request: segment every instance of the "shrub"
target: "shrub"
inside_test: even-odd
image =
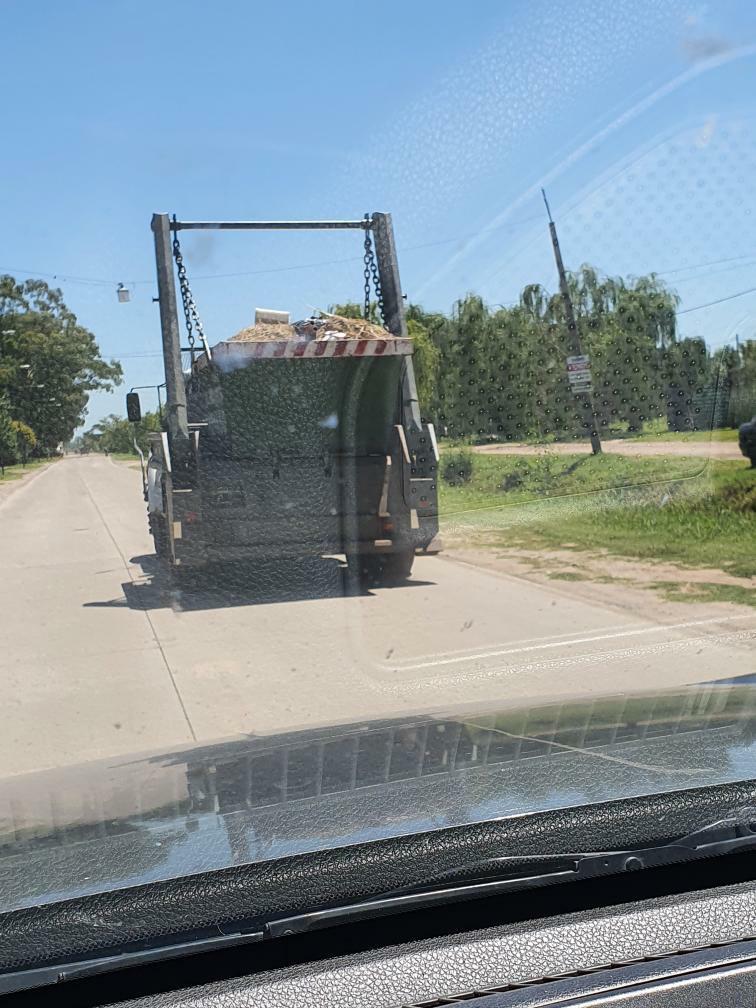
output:
[[[717,496],[723,504],[725,509],[742,513],[756,513],[756,481],[748,485],[727,485],[722,488]]]
[[[473,454],[467,449],[456,449],[445,454],[442,461],[442,477],[450,486],[455,486],[470,482],[473,474]]]
[[[669,427],[666,418],[656,417],[654,419],[645,421],[642,426],[642,434],[663,437],[669,434]]]
[[[16,436],[18,458],[25,463],[33,452],[37,445],[37,438],[32,428],[22,421],[18,420],[12,420],[10,425]]]
[[[16,433],[13,428],[6,398],[0,396],[0,471],[4,472],[4,468],[18,461],[18,445]]]

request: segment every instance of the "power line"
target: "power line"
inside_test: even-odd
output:
[[[681,310],[674,314],[678,316],[694,312],[756,292],[756,286],[718,299],[713,301]],[[116,357],[120,360],[142,358],[159,357],[163,353],[156,351],[119,354],[111,350],[108,355]]]
[[[661,271],[652,271],[657,275],[661,276],[665,275],[669,275],[685,271],[689,269],[693,269],[745,260],[754,259],[753,253],[750,254],[731,257],[678,267],[678,268]]]
[[[211,274],[194,274],[191,280],[221,279],[260,275],[273,274],[340,264],[362,261],[362,256],[358,255],[345,258],[256,270]],[[416,251],[464,240],[484,234],[521,226],[541,218],[541,215],[534,215],[517,221],[508,222],[493,228],[485,228],[478,231],[410,246],[402,246],[398,251],[405,252]],[[89,285],[104,286],[114,286],[120,281],[101,278],[83,277],[61,273],[53,273],[42,271],[8,267],[0,267],[0,271],[11,273],[20,273],[42,278]],[[154,284],[154,279],[129,280],[127,286]]]
[[[116,282],[108,280],[91,278],[79,277],[71,275],[58,273],[52,273],[35,270],[31,270],[9,267],[0,267],[3,272],[12,273],[20,273],[42,278],[78,283],[88,285],[98,285],[113,286]]]
[[[361,261],[362,256],[353,256],[343,258],[255,270],[209,274],[195,274],[192,280],[230,279],[247,276],[270,275]],[[86,285],[112,287],[119,281],[105,279],[8,267],[0,267],[0,271],[11,273],[20,273],[41,278]],[[541,215],[535,215],[524,219],[497,227],[409,246],[403,246],[398,250],[404,253],[436,247],[508,228],[517,227],[541,219]],[[753,253],[749,254],[689,264],[671,269],[650,271],[659,276],[665,276],[724,263],[738,263],[742,261],[754,259]],[[145,285],[154,283],[154,279],[138,279],[129,281],[127,286]],[[698,309],[687,309],[684,311],[692,311]],[[692,277],[683,279],[698,279]]]
[[[750,294],[756,292],[756,286],[743,291],[735,293],[731,295],[720,298],[710,302],[678,311],[676,315],[681,315],[700,310]]]
[[[695,273],[691,275],[677,278],[674,282],[675,286],[684,283],[706,280],[711,277],[731,272],[735,270],[749,269],[753,268],[756,263],[756,259],[750,257],[749,259],[717,269],[712,270],[708,270],[703,273]],[[688,267],[692,269],[695,267]]]
[[[115,357],[119,360],[154,357],[162,356],[162,352],[158,351],[149,352],[119,353],[116,351],[107,351],[107,356]]]

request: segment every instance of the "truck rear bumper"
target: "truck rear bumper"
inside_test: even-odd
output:
[[[197,568],[215,564],[252,562],[350,554],[389,554],[403,552],[410,549],[427,554],[435,554],[441,550],[441,542],[437,534],[427,544],[417,540],[409,541],[387,539],[362,541],[351,543],[259,543],[244,545],[220,545],[176,540],[176,565],[185,568]]]

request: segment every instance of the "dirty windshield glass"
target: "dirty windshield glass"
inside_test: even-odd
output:
[[[756,105],[756,10],[735,1],[710,6],[667,0],[430,4],[223,5],[220,16],[199,3],[134,4],[7,6],[1,72],[6,100],[0,270],[0,909],[479,820],[752,777],[756,537]]]

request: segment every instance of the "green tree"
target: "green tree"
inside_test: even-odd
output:
[[[146,453],[148,449],[148,434],[162,430],[162,424],[158,413],[146,412],[139,423],[133,424],[126,419],[113,414],[108,416],[81,435],[80,447],[90,450],[113,453],[137,455],[133,444],[135,438],[142,451]]]
[[[719,371],[720,384],[724,386],[728,400],[727,405],[726,421],[729,426],[736,427],[752,418],[756,413],[756,340],[751,339],[743,342],[736,348],[725,348],[717,352],[715,356]]]
[[[435,409],[441,356],[438,348],[433,342],[427,329],[418,320],[410,319],[407,324],[408,328],[408,333],[413,342],[414,347],[413,358],[419,403],[423,416],[432,415]]]
[[[354,302],[344,302],[346,303],[333,305],[329,306],[328,312],[332,314],[339,315],[345,318],[360,319],[364,318],[364,306]],[[374,302],[370,302],[368,321],[372,322],[376,324],[380,324],[378,316],[378,305]]]
[[[18,462],[18,446],[16,433],[13,428],[7,399],[0,394],[0,471],[4,473],[5,467]]]
[[[60,443],[69,441],[75,429],[82,424],[90,392],[97,390],[110,390],[121,381],[122,371],[119,362],[103,360],[94,335],[79,323],[75,315],[66,305],[59,290],[51,288],[41,280],[28,280],[20,283],[10,276],[0,276],[0,327],[3,331],[0,370],[0,389],[8,398],[11,415],[29,426],[36,433],[38,453],[53,453]]]
[[[17,449],[18,458],[25,464],[33,454],[37,444],[37,440],[35,432],[25,423],[19,420],[11,420],[11,427],[16,437]]]
[[[448,320],[427,328],[440,353],[437,399],[440,430],[454,436],[553,439],[584,434],[579,405],[570,388],[566,372],[566,358],[571,352],[562,297],[532,283],[524,288],[517,305],[492,309],[473,293],[457,302]],[[685,358],[677,348],[676,327],[677,296],[653,275],[628,281],[617,278],[601,278],[596,268],[587,265],[567,277],[584,351],[591,356],[597,421],[602,429],[639,430],[648,419],[666,417],[675,380],[672,372]],[[412,306],[408,314],[425,324],[422,310]],[[687,376],[685,398],[689,398],[693,374]],[[700,384],[700,372],[694,382]]]

